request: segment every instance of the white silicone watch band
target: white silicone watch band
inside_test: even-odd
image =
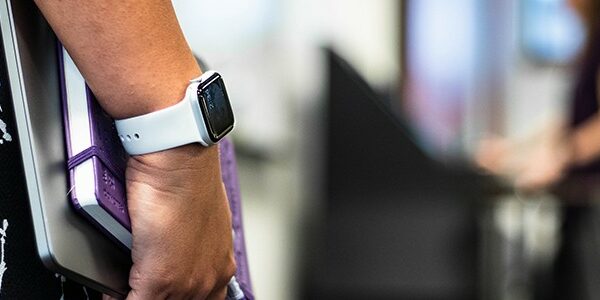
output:
[[[155,152],[177,147],[182,145],[199,142],[205,146],[210,145],[210,139],[206,138],[206,129],[202,119],[202,115],[197,99],[197,88],[199,80],[193,80],[191,85],[187,88],[185,97],[177,104],[161,110],[132,118],[115,121],[116,127],[125,150],[131,155],[137,155]]]

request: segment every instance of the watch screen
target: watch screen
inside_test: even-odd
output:
[[[210,138],[214,142],[218,141],[233,128],[234,118],[232,110],[223,80],[219,77],[201,89],[199,93],[201,105],[205,119]]]

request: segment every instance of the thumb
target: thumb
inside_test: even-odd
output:
[[[129,293],[126,299],[127,300],[138,300],[153,299],[157,297],[157,295],[153,295],[149,293],[142,293],[141,291],[132,289]]]

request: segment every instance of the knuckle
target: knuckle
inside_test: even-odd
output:
[[[161,299],[165,297],[173,292],[176,281],[168,272],[162,272],[160,273],[156,272],[152,273],[148,272],[143,273],[137,268],[133,267],[130,273],[129,284],[133,291],[143,291],[143,293],[149,293],[157,296],[157,299]]]
[[[237,265],[235,259],[231,256],[228,261],[227,266],[226,264],[224,275],[227,278],[228,282],[230,278],[234,276],[237,270]]]
[[[202,290],[200,282],[198,276],[190,276],[185,282],[183,286],[183,288],[186,292],[191,294],[198,293],[202,293]]]
[[[214,288],[220,288],[226,286],[235,274],[237,270],[237,266],[235,260],[234,258],[233,260],[233,255],[231,255],[227,260],[218,276],[217,276]]]
[[[197,299],[204,299],[210,294],[212,290],[214,285],[214,281],[210,280],[210,279],[203,276],[194,276],[194,279],[189,282],[186,290],[189,294],[193,296],[192,298]]]
[[[143,277],[138,267],[134,264],[131,269],[130,271],[129,282],[130,287],[134,288],[134,289],[142,285],[143,285]]]

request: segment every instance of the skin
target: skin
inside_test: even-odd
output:
[[[568,139],[572,146],[572,152],[571,163],[578,165],[584,165],[596,159],[600,154],[600,144],[596,142],[600,140],[600,114],[596,113],[595,115],[574,131]],[[589,0],[570,0],[569,4],[582,20],[590,26],[596,26],[596,22],[589,13],[590,9],[591,9]],[[600,93],[600,69],[596,79],[598,90]],[[597,98],[600,102],[600,95],[597,95]],[[593,31],[589,27],[588,32]]]
[[[126,170],[126,186],[133,237],[132,260],[129,282],[131,290],[126,299],[224,299],[228,282],[235,272],[231,230],[231,218],[226,196],[222,185],[217,147],[204,148],[196,143],[160,152],[131,157]],[[198,76],[201,72],[184,37],[175,15],[171,1],[163,0],[64,0],[60,1],[36,0],[38,6],[75,62],[104,109],[116,119],[140,115],[173,105],[183,98],[189,80]]]

